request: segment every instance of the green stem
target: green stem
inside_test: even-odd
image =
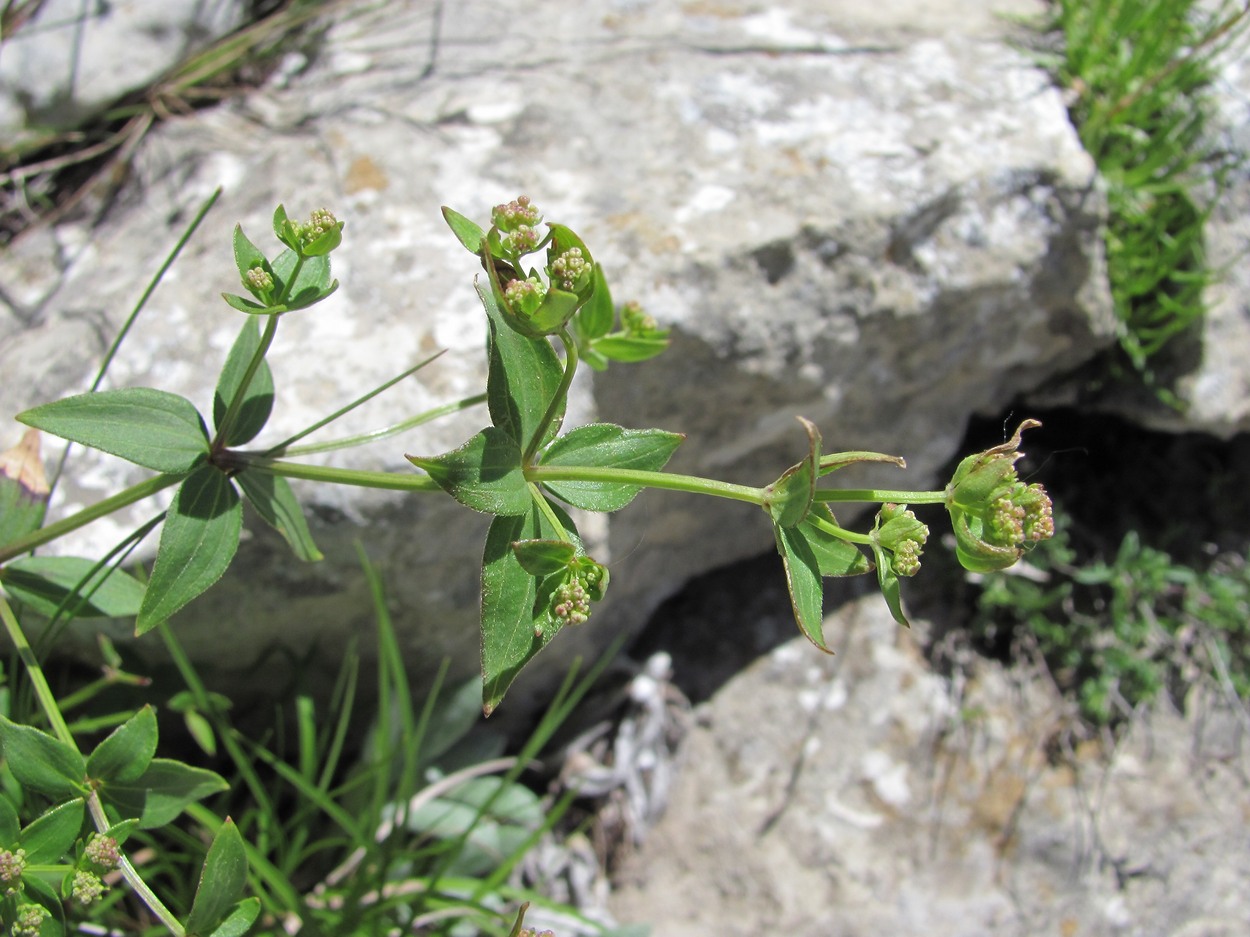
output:
[[[39,703],[57,739],[81,755],[75,740],[66,723],[41,667],[30,646],[21,627],[8,602],[0,595],[0,618],[23,663]],[[185,932],[178,920],[164,905],[126,858],[122,855],[118,868],[126,882],[135,893],[176,937],[184,937]],[[105,833],[111,826],[97,792],[93,789],[86,800],[97,831]]]
[[[571,538],[556,515],[550,503],[540,490],[538,486],[530,484],[530,490],[533,500],[556,532],[559,539],[566,543],[572,543]]]
[[[537,465],[525,468],[525,477],[532,482],[567,481],[608,482],[715,496],[746,502],[762,506],[765,502],[765,490],[701,477],[654,471],[602,467]]]
[[[183,480],[186,476],[182,474],[162,474],[135,485],[61,520],[39,529],[0,547],[0,564],[58,538],[93,521],[150,496]]]
[[[335,440],[301,446],[293,446],[289,444],[329,421],[321,421],[307,431],[267,451],[266,456],[298,456],[358,446],[378,441],[452,413],[486,402],[488,396],[484,393],[436,407],[400,422],[377,430]]]
[[[818,489],[815,494],[815,500],[819,502],[865,502],[915,504],[928,504],[943,503],[947,497],[945,491],[911,491],[884,489]]]
[[[816,527],[831,535],[848,542],[871,546],[873,542],[871,536],[848,530],[813,513],[808,515],[809,519],[813,521]]]
[[[219,423],[217,432],[211,447],[215,453],[225,447],[228,436],[246,400],[247,392],[253,379],[265,357],[275,337],[279,318],[277,314],[267,315],[267,322],[258,347],[247,367],[223,418]]]
[[[567,396],[578,362],[578,353],[576,344],[566,326],[557,333],[565,349],[565,369],[558,387],[523,455],[522,464],[527,466],[532,463],[549,427],[555,418],[560,407],[566,402]]]
[[[230,451],[227,468],[234,466],[262,472],[268,474],[328,483],[400,491],[430,492],[443,490],[429,476],[421,474],[358,470],[306,465]]]

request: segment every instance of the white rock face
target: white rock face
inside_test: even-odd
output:
[[[440,348],[445,357],[358,415],[342,434],[379,426],[483,390],[483,318],[471,285],[476,265],[441,224],[442,203],[476,218],[520,192],[582,235],[606,270],[618,301],[634,298],[674,330],[674,348],[661,359],[587,378],[574,388],[577,416],[688,433],[673,469],[764,485],[803,454],[798,414],[821,425],[828,448],[880,449],[909,459],[908,485],[922,488],[955,448],[966,420],[1086,361],[1113,336],[1096,235],[1101,209],[1091,167],[1046,76],[1002,39],[1005,27],[980,0],[934,4],[778,2],[762,14],[754,3],[444,4],[441,22],[428,4],[389,4],[342,18],[309,70],[244,101],[163,125],[139,153],[137,179],[99,226],[68,224],[29,236],[0,261],[6,306],[0,311],[0,412],[7,414],[87,386],[103,348],[196,208],[219,185],[222,199],[152,299],[111,372],[110,386],[155,385],[208,405],[217,369],[240,323],[217,293],[236,289],[229,244],[237,221],[260,243],[278,201],[297,217],[324,204],[348,223],[334,269],[343,286],[329,303],[284,319],[271,357],[279,398],[268,439],[279,440]],[[245,544],[238,568],[178,619],[192,652],[229,670],[251,665],[278,647],[301,657],[319,647],[332,668],[346,636],[370,629],[354,544],[360,538],[384,574],[414,670],[426,672],[450,654],[462,673],[475,667],[478,572],[485,521],[437,497],[301,486],[326,562],[301,567],[263,530]],[[521,709],[574,654],[594,653],[694,574],[771,547],[767,518],[737,504],[650,493],[600,526],[591,550],[614,569],[609,599],[587,627],[564,633],[508,698]],[[336,465],[408,471],[403,452],[431,454],[456,446],[488,420],[471,411],[370,448],[334,456]],[[61,489],[59,513],[98,499],[143,474],[79,452]],[[89,529],[71,547],[90,552],[109,547],[152,508]],[[1024,2],[1002,4],[1007,13],[1036,10]]]
[[[85,3],[80,0],[44,0],[32,18],[10,36],[5,36],[0,61],[0,132],[11,138],[36,127],[69,129],[123,95],[146,87],[183,59],[242,24],[246,5],[242,0],[128,0],[123,2]]]

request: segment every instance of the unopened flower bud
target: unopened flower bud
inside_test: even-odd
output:
[[[571,247],[560,255],[551,263],[550,272],[553,283],[558,283],[560,289],[570,292],[579,292],[586,287],[589,282],[593,267],[579,247]]]
[[[272,276],[262,267],[257,266],[248,271],[243,281],[246,288],[259,297],[265,296],[273,289],[274,283]]]
[[[658,325],[655,319],[650,315],[644,312],[640,304],[635,301],[629,301],[621,308],[621,320],[625,331],[631,334],[644,334],[657,331]]]
[[[74,873],[71,892],[73,899],[84,906],[89,905],[99,899],[105,890],[105,886],[98,876],[92,872],[84,870],[80,870]]]
[[[492,211],[492,224],[503,232],[513,232],[525,228],[533,228],[541,222],[542,218],[541,212],[532,204],[527,196],[522,195],[510,203],[496,205]]]
[[[117,866],[120,860],[120,854],[117,841],[112,837],[99,834],[94,834],[85,846],[84,855],[89,861],[105,869],[111,869]]]
[[[513,279],[507,285],[504,292],[505,299],[512,310],[526,317],[532,316],[542,303],[546,290],[545,286],[534,276],[526,280]]]
[[[43,922],[49,916],[49,912],[41,906],[36,904],[23,904],[17,909],[16,918],[11,930],[12,937],[38,937]]]
[[[23,871],[26,865],[26,851],[20,848],[14,851],[0,850],[0,890],[5,895],[11,896],[17,892]]]

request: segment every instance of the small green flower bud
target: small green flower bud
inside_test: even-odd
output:
[[[0,850],[0,888],[5,896],[16,894],[20,884],[21,877],[26,865],[26,851],[20,848],[14,851]]]
[[[99,899],[105,890],[104,884],[95,873],[84,870],[79,870],[74,873],[71,893],[74,900],[85,906],[89,905]]]
[[[552,611],[554,615],[565,623],[574,625],[581,624],[588,620],[590,613],[590,600],[586,590],[581,582],[577,578],[562,584],[554,592]]]
[[[36,904],[23,904],[17,909],[16,918],[11,930],[12,937],[38,937],[43,921],[49,916],[49,912],[41,906]]]
[[[541,239],[539,233],[534,227],[523,226],[514,231],[505,233],[502,240],[506,250],[516,257],[532,252],[537,246]]]
[[[904,505],[885,503],[878,513],[873,535],[881,546],[893,552],[895,573],[902,576],[913,576],[919,571],[921,554],[929,535],[929,528],[917,519],[914,513]]]
[[[541,222],[542,218],[541,212],[532,204],[527,196],[521,195],[511,203],[496,205],[492,211],[492,224],[503,232],[514,232],[524,228],[533,228]]]
[[[621,308],[621,319],[624,330],[631,335],[645,334],[654,332],[658,330],[658,324],[652,316],[644,312],[640,304],[635,301],[629,301]]]
[[[94,833],[86,845],[84,855],[90,862],[107,870],[116,867],[121,859],[117,841],[112,837]]]
[[[257,266],[248,271],[243,281],[243,285],[251,292],[259,298],[264,298],[272,291],[274,284],[272,276],[261,267]]]
[[[312,212],[308,223],[296,226],[296,232],[301,251],[306,256],[318,256],[327,254],[334,250],[342,241],[341,233],[344,223],[337,220],[332,212],[323,208]]]

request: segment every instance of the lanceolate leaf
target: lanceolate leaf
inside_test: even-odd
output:
[[[488,427],[474,436],[458,449],[435,457],[406,456],[413,464],[427,472],[445,491],[462,504],[475,510],[498,515],[516,515],[526,513],[532,506],[530,490],[522,470],[522,452],[516,440],[499,427]]]
[[[27,604],[37,612],[50,617],[62,608],[81,618],[92,617],[130,617],[137,614],[144,595],[144,586],[128,574],[106,566],[97,569],[97,563],[85,558],[40,556],[18,558],[0,569],[0,580],[6,592]]]
[[[218,927],[212,931],[209,937],[241,937],[248,932],[254,922],[259,915],[261,908],[259,898],[251,897],[237,903]]]
[[[593,341],[591,345],[592,350],[604,358],[624,363],[635,363],[655,357],[664,352],[669,347],[669,340],[666,332],[653,335],[633,335],[623,332],[614,332]]]
[[[608,333],[614,323],[615,311],[606,278],[600,264],[595,264],[593,275],[594,290],[590,297],[578,312],[575,321],[579,334],[588,341],[601,338]]]
[[[591,424],[578,428],[555,440],[544,453],[540,463],[545,466],[598,467],[655,471],[661,470],[685,436],[658,430],[640,430],[626,429],[613,424]],[[602,512],[619,510],[627,505],[641,490],[640,486],[611,482],[583,481],[552,481],[544,484],[556,495],[572,505],[587,510]]]
[[[133,781],[144,773],[154,757],[158,739],[158,732],[155,714],[150,706],[145,706],[126,722],[119,726],[95,748],[87,760],[87,773],[93,780],[117,783]]]
[[[245,470],[234,477],[248,501],[263,520],[278,531],[289,544],[297,558],[309,562],[319,561],[324,557],[313,540],[302,509],[290,485],[285,478],[256,471]]]
[[[510,685],[525,665],[552,640],[561,628],[548,614],[535,615],[536,584],[534,576],[523,568],[513,548],[514,542],[559,539],[558,534],[535,504],[526,515],[495,517],[488,533],[484,555],[482,578],[482,645],[483,711],[487,716],[498,706]],[[576,542],[576,530],[571,521],[552,504],[565,529],[563,534]]]
[[[442,212],[444,218],[449,227],[462,245],[472,253],[478,254],[485,235],[481,227],[466,217],[448,207],[444,206]]]
[[[141,829],[153,829],[171,822],[191,803],[229,788],[225,780],[216,773],[167,759],[154,758],[140,776],[130,781],[105,783],[100,786],[101,794],[118,812],[123,819],[137,819]]]
[[[26,861],[31,864],[49,864],[58,862],[71,850],[82,829],[84,814],[84,802],[82,798],[74,798],[51,808],[23,829],[19,838],[19,846],[26,851]]]
[[[834,519],[831,511],[827,504],[818,503],[812,507],[807,519],[800,525],[804,538],[816,557],[822,577],[840,577],[867,574],[873,568],[862,550],[853,544],[833,535],[817,525],[817,519],[833,523]]]
[[[823,588],[818,561],[807,541],[804,530],[801,526],[785,527],[774,523],[774,532],[778,550],[782,558],[793,611],[801,632],[819,649],[830,652],[823,635]]]
[[[910,624],[902,610],[899,577],[894,568],[893,556],[874,542],[872,548],[876,559],[879,587],[895,621],[904,626],[910,628]]]
[[[809,450],[806,458],[786,471],[778,480],[766,488],[766,505],[774,522],[784,527],[791,527],[801,522],[807,515],[814,498],[818,461],[820,457],[821,437],[815,425],[801,417],[797,417],[808,436]]]
[[[531,439],[556,392],[562,377],[562,366],[548,340],[526,338],[506,324],[491,285],[479,282],[476,287],[488,315],[489,342],[488,405],[493,424],[511,437],[523,451]],[[561,406],[552,425],[544,431],[544,441],[556,435],[564,412]]]
[[[186,921],[186,937],[211,935],[227,917],[242,894],[247,874],[247,860],[243,839],[232,820],[227,818],[218,831],[207,853],[191,912]]]
[[[0,750],[9,769],[22,786],[54,798],[74,797],[86,793],[85,781],[86,775],[85,763],[79,753],[61,741],[33,727],[16,724],[0,715]]]
[[[242,523],[242,503],[231,481],[214,466],[205,465],[184,480],[175,497],[164,525],[151,577],[136,623],[136,634],[141,635],[169,617],[214,584],[226,570],[237,549]]]
[[[156,471],[174,474],[188,472],[208,454],[209,445],[202,421],[192,402],[177,395],[149,388],[127,388],[73,396],[34,408],[18,415],[19,421],[53,434],[115,455]]]
[[[220,430],[222,420],[237,393],[246,370],[260,345],[259,320],[250,317],[244,320],[242,328],[229,354],[219,378],[214,397],[213,408],[214,425]],[[274,386],[271,372],[267,362],[262,360],[250,383],[241,408],[225,439],[227,446],[239,446],[251,441],[265,425],[271,413],[274,399]]]

